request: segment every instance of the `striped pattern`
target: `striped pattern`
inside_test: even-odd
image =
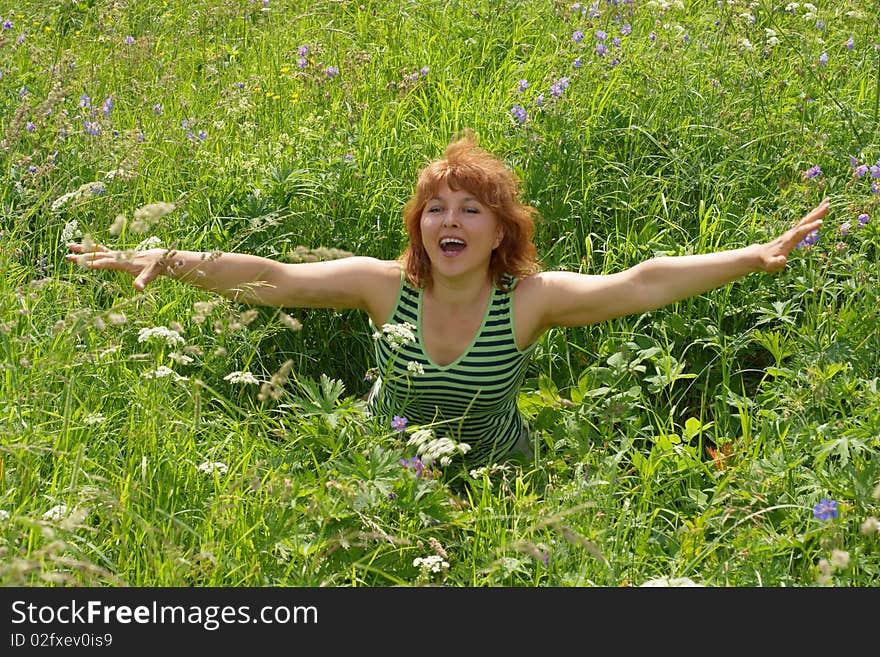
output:
[[[471,346],[453,363],[442,367],[433,363],[424,350],[421,334],[421,312],[422,292],[413,288],[404,280],[389,324],[409,323],[417,327],[415,343],[396,348],[383,339],[375,340],[376,358],[380,375],[370,394],[369,403],[372,412],[380,417],[405,416],[411,424],[433,426],[436,435],[467,443],[472,447],[463,460],[468,467],[499,461],[510,452],[526,425],[515,404],[535,344],[522,351],[516,346],[513,325],[512,293],[493,289],[482,324]],[[414,361],[422,366],[425,374],[411,374],[407,368]]]

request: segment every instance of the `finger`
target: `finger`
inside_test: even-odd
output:
[[[826,215],[829,209],[829,198],[824,198],[821,203],[810,211],[800,220],[799,224],[814,222],[816,219],[820,219]]]
[[[68,243],[67,246],[70,250],[80,253],[87,251],[82,243]],[[105,252],[109,251],[105,246],[98,244],[94,244],[90,252]]]
[[[157,262],[146,268],[134,279],[134,286],[138,291],[143,291],[147,285],[157,278],[160,272],[161,267],[160,263]]]

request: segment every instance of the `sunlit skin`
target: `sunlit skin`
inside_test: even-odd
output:
[[[707,254],[653,258],[616,274],[592,275],[560,271],[542,272],[523,278],[514,290],[514,326],[518,347],[525,348],[554,326],[585,326],[626,315],[646,312],[724,285],[754,272],[774,273],[786,266],[788,256],[804,237],[821,226],[830,206],[826,198],[789,229],[769,242]],[[139,292],[163,274],[244,303],[291,308],[302,307],[354,308],[367,312],[377,327],[387,322],[392,313],[400,284],[401,265],[396,261],[358,256],[322,262],[289,264],[243,253],[226,253],[213,258],[201,252],[154,249],[126,255],[99,245],[69,244],[68,259],[90,269],[109,269],[127,272],[134,277],[134,286]],[[427,354],[439,365],[453,362],[469,346],[481,323],[492,285],[488,269],[491,252],[503,235],[503,223],[482,205],[474,192],[444,188],[424,208],[421,221],[423,239],[432,267],[432,287],[423,296],[422,339]],[[467,245],[459,254],[444,254],[439,246],[442,237],[460,237]]]

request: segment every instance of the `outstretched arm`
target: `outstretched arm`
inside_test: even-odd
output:
[[[536,318],[536,336],[552,326],[583,326],[626,315],[645,312],[722,286],[753,272],[777,272],[786,265],[789,253],[811,232],[818,229],[828,211],[828,198],[808,213],[794,226],[772,241],[742,248],[698,255],[652,258],[620,273],[608,275],[586,275],[568,272],[547,272],[536,275],[532,297],[539,308],[540,317]]]
[[[86,247],[81,244],[69,244],[68,260],[75,261],[88,269],[109,269],[127,272],[134,277],[134,287],[141,291],[161,274],[246,304],[282,307],[301,307],[354,308],[368,311],[371,315],[381,315],[382,303],[387,295],[382,292],[391,284],[395,290],[401,278],[396,263],[367,257],[351,257],[321,262],[289,264],[254,255],[239,253],[210,253],[153,249],[141,252],[115,251],[101,245]]]

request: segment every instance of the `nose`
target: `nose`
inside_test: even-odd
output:
[[[444,213],[442,222],[442,226],[447,227],[458,226],[458,220],[454,212],[450,210]]]

